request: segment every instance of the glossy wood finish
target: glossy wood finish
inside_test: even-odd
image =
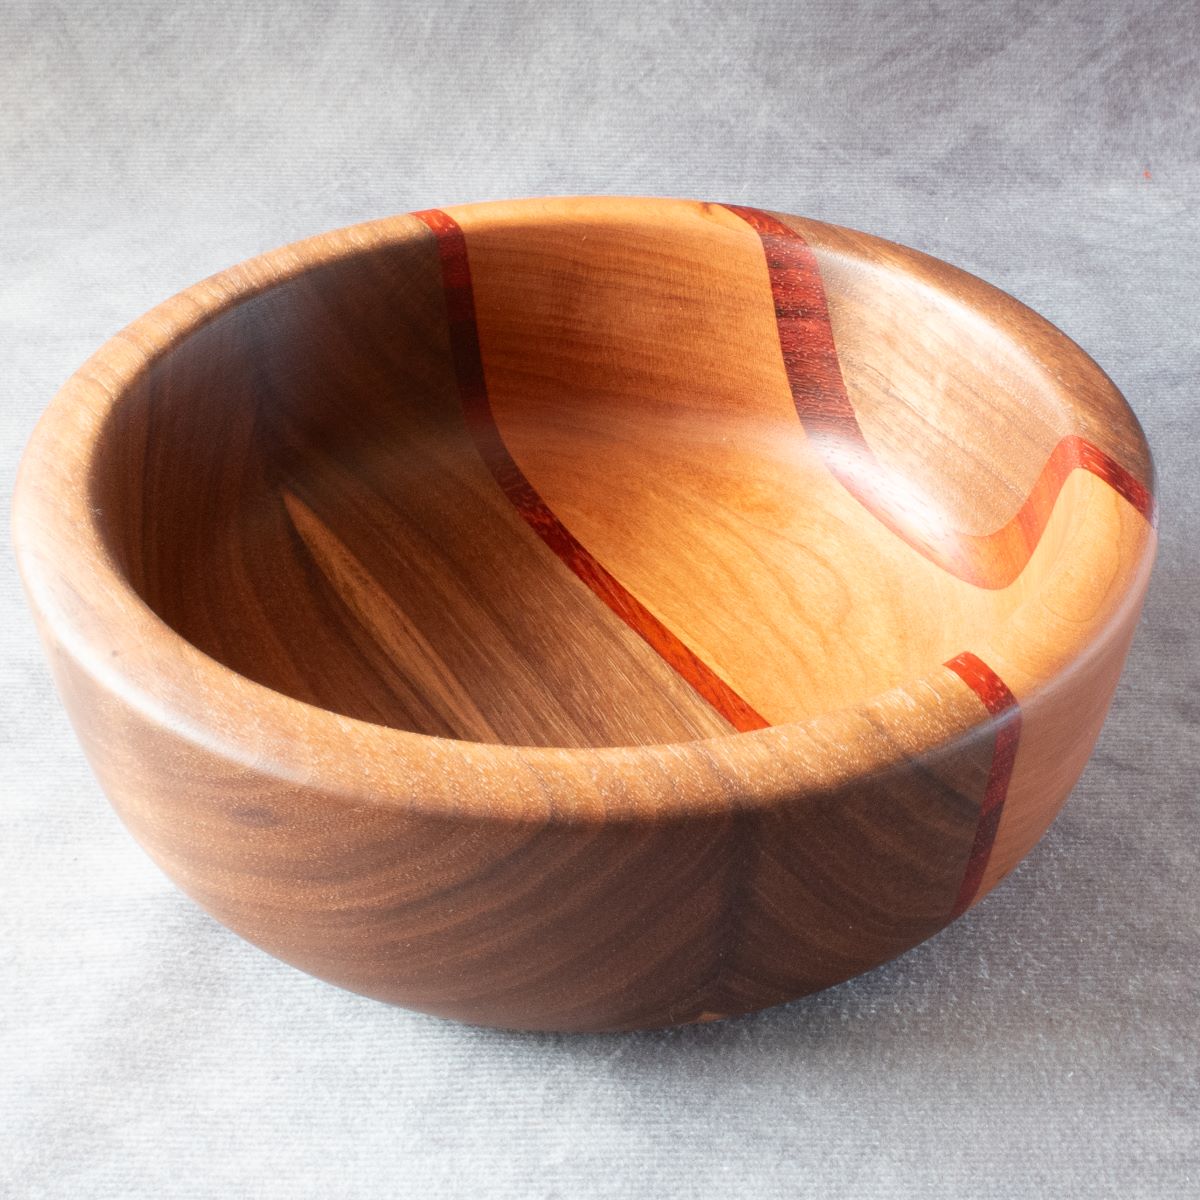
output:
[[[117,335],[66,385],[32,438],[14,512],[18,557],[64,698],[93,765],[120,814],[161,866],[218,919],[283,959],[359,992],[467,1020],[524,1028],[617,1029],[713,1018],[774,1003],[849,978],[930,936],[992,888],[1039,839],[1077,779],[1101,725],[1135,625],[1155,548],[1152,466],[1137,420],[1099,368],[1062,334],[1008,296],[945,264],[857,232],[734,205],[581,197],[474,206],[395,217],[282,249],[199,284]]]

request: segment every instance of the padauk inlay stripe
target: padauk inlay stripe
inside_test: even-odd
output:
[[[498,427],[488,395],[476,320],[474,296],[465,234],[455,220],[442,210],[433,209],[413,213],[436,237],[447,310],[451,351],[465,421],[482,459],[513,506],[535,533],[611,611],[636,633],[738,732],[765,728],[770,724],[758,712],[643,605],[578,541],[552,511],[512,457]]]
[[[816,255],[801,235],[768,212],[743,206],[725,205],[757,232],[765,256],[775,308],[780,348],[797,416],[832,474],[885,525],[925,557],[962,580],[982,587],[999,588],[1013,583],[1033,555],[1068,476],[1075,468],[1090,471],[1125,499],[1151,524],[1156,524],[1156,505],[1148,487],[1108,454],[1077,433],[1058,441],[1019,511],[1007,524],[987,535],[972,535],[953,530],[921,528],[888,489],[886,478],[863,433],[843,379]],[[959,916],[976,898],[995,841],[1020,740],[1022,719],[1018,701],[1003,680],[977,656],[966,651],[944,664],[969,685],[997,721],[993,754],[973,843],[951,916]]]
[[[957,674],[976,694],[992,716],[1000,718],[995,727],[993,754],[978,818],[975,835],[957,897],[951,913],[952,918],[960,915],[970,906],[978,892],[992,851],[1009,787],[1021,732],[1021,713],[1017,699],[1001,678],[985,663],[971,652],[962,652],[944,665]]]
[[[1103,450],[1076,433],[1058,441],[1019,512],[1002,527],[984,536],[935,527],[910,515],[892,490],[864,435],[845,386],[834,341],[826,297],[815,254],[802,236],[777,218],[761,210],[732,204],[723,206],[744,220],[758,235],[766,258],[774,302],[780,347],[796,411],[805,430],[831,472],[877,519],[921,554],[965,582],[991,589],[1006,587],[1020,575],[1040,541],[1062,487],[1073,469],[1086,469],[1108,484],[1152,524],[1156,521],[1155,504],[1148,487]]]

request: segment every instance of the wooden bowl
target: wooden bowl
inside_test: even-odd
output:
[[[23,574],[65,701],[92,764],[122,818],[163,869],[216,918],[284,960],[360,993],[481,1024],[574,1031],[655,1026],[745,1012],[834,984],[895,956],[941,929],[1002,879],[1042,835],[1080,773],[1099,730],[1134,629],[1155,547],[1151,460],[1138,422],[1104,373],[1064,335],[1007,295],[946,264],[859,232],[738,206],[651,199],[577,198],[490,204],[401,216],[318,237],[237,266],[169,300],[110,341],[63,389],[31,439],[18,486],[14,529]]]

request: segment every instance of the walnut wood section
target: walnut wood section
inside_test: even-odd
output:
[[[1011,298],[948,265],[866,235],[780,214],[679,200],[562,198],[436,210],[324,235],[237,266],[166,302],[105,345],[66,385],[31,439],[18,484],[13,527],[22,572],[64,700],[94,769],[123,819],[164,870],[222,922],[289,963],[367,995],[466,1020],[520,1028],[621,1029],[713,1018],[780,1002],[863,972],[930,936],[996,884],[1037,841],[1073,786],[1099,731],[1133,632],[1155,549],[1150,456],[1134,416],[1099,368],[1069,339]]]

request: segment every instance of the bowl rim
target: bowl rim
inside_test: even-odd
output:
[[[945,665],[844,708],[764,729],[672,743],[625,746],[544,747],[453,739],[375,724],[318,707],[251,680],[188,642],[145,603],[109,553],[91,497],[91,468],[106,421],[123,395],[157,359],[224,312],[306,272],[409,238],[430,235],[418,219],[407,212],[340,228],[281,246],[211,275],[155,306],[103,343],[67,381],[38,421],[21,460],[13,502],[13,541],[21,577],[44,640],[145,721],[241,767],[354,803],[504,820],[637,821],[756,808],[802,794],[825,794],[857,779],[877,776],[1001,723]],[[1133,566],[1119,597],[1096,622],[1080,627],[1074,640],[1034,648],[1042,668],[1022,705],[1102,650],[1118,633],[1152,566],[1157,537],[1146,521]],[[701,201],[657,197],[565,196],[447,206],[449,214],[469,210],[476,221],[536,220],[548,205],[696,205]],[[1043,317],[1033,314],[1111,388],[1151,460],[1140,426],[1123,397],[1091,357]],[[1071,583],[1059,569],[1017,611],[1041,597],[1070,593]],[[892,735],[904,716],[912,727],[903,745]],[[982,285],[1027,313],[1031,311],[998,288]],[[910,721],[916,705],[926,720]],[[581,770],[592,786],[579,787]]]

